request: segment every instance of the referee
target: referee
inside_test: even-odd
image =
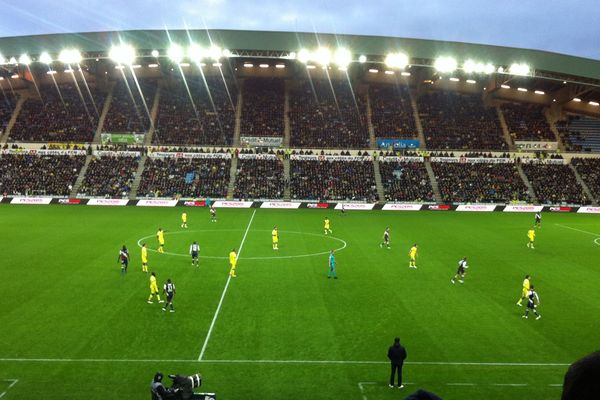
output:
[[[398,376],[398,388],[403,388],[404,386],[402,383],[402,371],[403,363],[407,356],[406,350],[400,343],[400,337],[395,337],[393,345],[389,347],[387,356],[391,363],[391,373],[389,387],[392,388],[394,387],[394,379],[397,370]]]

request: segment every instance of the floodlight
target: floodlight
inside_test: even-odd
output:
[[[475,61],[468,59],[463,65],[463,69],[465,73],[472,73],[477,72],[477,64]]]
[[[279,69],[283,69],[285,68],[285,64],[277,64],[276,63],[275,68]]]
[[[159,65],[155,63],[151,63],[153,64],[149,64],[148,67],[151,68],[157,68]]]
[[[376,69],[372,69],[374,68],[370,69],[367,71],[370,73],[376,73],[380,72]]]
[[[385,59],[385,63],[388,67],[395,68],[403,69],[404,68],[408,65],[408,57],[406,54],[402,53],[391,53],[387,55]]]
[[[59,61],[60,61],[65,64],[77,64],[81,61],[82,57],[80,52],[78,51],[80,50],[72,49],[65,49],[60,52],[59,57]]]
[[[546,93],[543,91],[539,90],[535,90],[534,93],[539,95],[543,95]]]
[[[412,73],[408,72],[403,71],[402,73],[401,71],[401,75],[407,77],[412,75],[410,74]]]
[[[599,103],[595,101],[589,101],[589,105],[596,106],[600,106],[600,103]]]
[[[313,57],[316,62],[323,66],[325,66],[329,64],[331,59],[331,53],[329,49],[325,47],[321,47],[314,53]]]
[[[231,51],[229,49],[225,49],[222,51],[222,55],[227,58],[231,57],[232,55]]]
[[[471,79],[468,79],[465,81],[469,84],[475,84],[476,82],[476,81]]]
[[[454,77],[450,77],[449,80],[454,82],[458,82],[461,80],[458,78]]]
[[[528,89],[520,87],[518,87],[517,90],[521,92],[527,92],[528,90]]]
[[[489,63],[483,65],[483,72],[486,74],[490,74],[494,72],[495,71],[495,67],[493,64]]]
[[[296,59],[297,54],[295,53],[297,52],[290,52],[288,56],[289,59]]]
[[[580,102],[583,101],[579,98],[573,98],[573,101],[576,102]]]
[[[14,56],[10,58],[9,63],[12,64],[17,64],[17,61],[15,57]]]
[[[46,64],[51,64],[53,61],[51,57],[47,52],[44,52],[40,55],[39,60],[40,62]]]
[[[245,63],[242,65],[246,68],[252,68],[254,65],[251,63]]]
[[[335,53],[334,58],[336,64],[340,67],[346,68],[352,61],[352,55],[350,51],[348,49],[344,48],[338,48]]]
[[[298,52],[297,56],[297,58],[300,62],[304,63],[306,63],[310,60],[311,56],[310,52],[306,49],[302,49]]]
[[[530,73],[530,68],[527,64],[521,63],[514,63],[509,67],[509,72],[514,75],[529,75]]]
[[[0,65],[6,64],[6,60],[0,53]]]
[[[365,63],[367,61],[367,57],[364,55],[360,55],[359,58],[359,62],[361,63]]]
[[[157,50],[152,50],[151,55],[151,56],[155,58],[159,57],[159,51]]]
[[[394,71],[389,70],[385,70],[384,73],[387,75],[394,75]]]
[[[50,75],[54,75],[58,72],[54,70],[50,70],[46,72],[46,74]]]
[[[171,45],[168,51],[168,55],[171,60],[177,64],[181,62],[184,56],[184,52],[182,47],[176,44],[171,44]]]
[[[15,74],[11,75],[12,80],[13,79],[17,79],[21,77],[17,74]]]
[[[135,50],[132,46],[123,43],[112,47],[109,53],[109,57],[118,64],[131,65],[134,61],[136,57]]]
[[[435,61],[434,65],[435,69],[439,72],[447,72],[449,73],[455,71],[457,67],[457,60],[451,57],[443,56],[442,57],[438,57]]]
[[[188,57],[193,61],[197,63],[201,61],[203,57],[205,57],[206,53],[204,49],[197,44],[196,43],[192,43],[188,49]]]
[[[269,68],[269,64],[259,64],[259,67],[262,68]]]
[[[307,67],[305,68],[310,69],[316,69],[316,66],[314,65],[307,65]]]
[[[212,59],[216,61],[218,61],[222,56],[223,55],[222,50],[219,46],[213,45],[208,50],[208,56]]]
[[[502,83],[501,88],[506,89],[510,89],[510,86],[505,84],[503,84]]]
[[[19,58],[19,62],[20,64],[29,65],[31,62],[32,61],[30,57],[26,54],[22,54]]]

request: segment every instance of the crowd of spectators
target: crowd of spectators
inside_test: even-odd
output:
[[[416,125],[410,98],[409,90],[407,86],[392,85],[369,85],[369,93],[371,112],[371,120],[376,137],[387,138],[412,139],[418,136]]]
[[[597,201],[600,199],[600,158],[572,158],[571,163],[576,169],[578,173]]]
[[[105,101],[106,95],[90,87],[90,92],[83,84],[65,84],[57,86],[39,86],[39,97],[33,97],[25,100],[10,133],[10,140],[29,142],[92,142]]]
[[[139,162],[139,158],[135,157],[120,157],[105,156],[98,158],[93,158],[88,166],[83,182],[77,193],[86,196],[108,197],[112,198],[123,197],[127,197],[130,191],[137,169]]]
[[[285,82],[279,78],[249,78],[244,82],[243,91],[243,104],[241,118],[240,135],[257,137],[266,136],[284,136],[284,112],[285,90]]]
[[[232,145],[235,126],[235,105],[237,101],[237,89],[235,85],[218,77],[205,77],[206,83],[200,78],[188,78],[185,83],[181,78],[162,88],[159,103],[156,130],[153,136],[153,142],[163,144],[204,145]]]
[[[500,106],[511,137],[513,141],[517,140],[522,141],[556,141],[555,135],[551,130],[549,125],[543,112],[543,107],[538,105],[521,103],[506,103]]]
[[[68,196],[78,176],[80,170],[85,162],[85,156],[69,156],[65,155],[59,156],[15,155],[0,155],[0,192],[4,195],[45,195]]]
[[[284,173],[282,160],[276,159],[239,159],[237,166],[237,174],[235,182],[234,198],[243,199],[279,199],[283,197],[284,191]]]
[[[0,98],[0,138],[4,133],[6,128],[11,118],[13,112],[16,105],[17,99],[9,92],[2,90],[2,95]]]
[[[291,146],[296,147],[329,148],[369,148],[369,137],[364,108],[359,105],[353,89],[347,81],[312,80],[302,82],[290,91],[289,108],[289,115],[291,134]]]
[[[508,149],[495,108],[486,108],[480,96],[443,91],[432,91],[422,95],[418,99],[418,108],[426,143],[427,149],[444,149],[501,150]]]
[[[150,113],[153,106],[157,85],[156,81],[151,80],[137,79],[137,82],[128,78],[119,80],[114,87],[112,101],[104,122],[103,129],[104,132],[115,133],[123,132],[132,133],[144,133],[150,128]]]
[[[369,161],[309,161],[291,160],[290,170],[291,178],[291,197],[295,199],[318,200],[349,200],[373,202],[377,200],[377,190],[374,176],[373,163]]]
[[[141,197],[182,197],[186,198],[209,197],[226,198],[230,175],[231,159],[220,159],[152,158],[147,158],[137,194]]]
[[[431,164],[444,202],[506,203],[516,200],[527,200],[529,196],[527,187],[521,178],[515,165],[511,163],[503,164],[473,163],[444,163],[432,162]]]
[[[434,193],[424,163],[420,162],[379,162],[381,178],[386,201],[434,201]]]
[[[528,163],[522,165],[523,170],[528,178],[533,187],[534,191],[539,202],[545,204],[559,204],[563,203],[576,204],[589,204],[590,202],[576,178],[574,173],[568,165],[560,164],[550,164]]]

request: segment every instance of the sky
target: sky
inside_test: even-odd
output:
[[[229,29],[287,31],[302,31],[328,33],[391,36],[477,43],[544,50],[596,59],[600,59],[600,3],[596,0],[496,0],[462,0],[458,1],[442,0],[331,0],[313,1],[257,0],[57,0],[0,0],[0,37],[40,34],[143,29],[178,29],[187,27],[191,29]]]

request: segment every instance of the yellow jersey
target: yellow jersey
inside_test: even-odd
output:
[[[414,247],[411,247],[409,254],[411,258],[415,258],[417,254],[417,247],[413,246]]]
[[[147,249],[148,248],[142,247],[141,252],[141,257],[143,262],[147,262]]]
[[[529,279],[524,279],[523,284],[523,291],[529,291],[530,287],[530,283]]]
[[[157,286],[156,279],[157,278],[153,275],[151,275],[150,278],[150,287],[152,288]]]
[[[272,232],[272,238],[273,242],[277,242],[278,240],[278,233],[277,229],[273,229]]]
[[[237,256],[235,252],[233,251],[232,250],[229,254],[230,265],[231,264],[235,264],[237,260]]]
[[[186,222],[187,220],[187,213],[183,212],[181,216],[182,222]]]
[[[161,231],[158,231],[157,234],[158,241],[161,243],[164,243],[164,233],[161,229]]]
[[[329,229],[330,227],[330,221],[329,219],[325,219],[324,222],[324,227],[325,229]]]
[[[528,237],[532,242],[535,238],[535,230],[529,230],[527,234]]]

